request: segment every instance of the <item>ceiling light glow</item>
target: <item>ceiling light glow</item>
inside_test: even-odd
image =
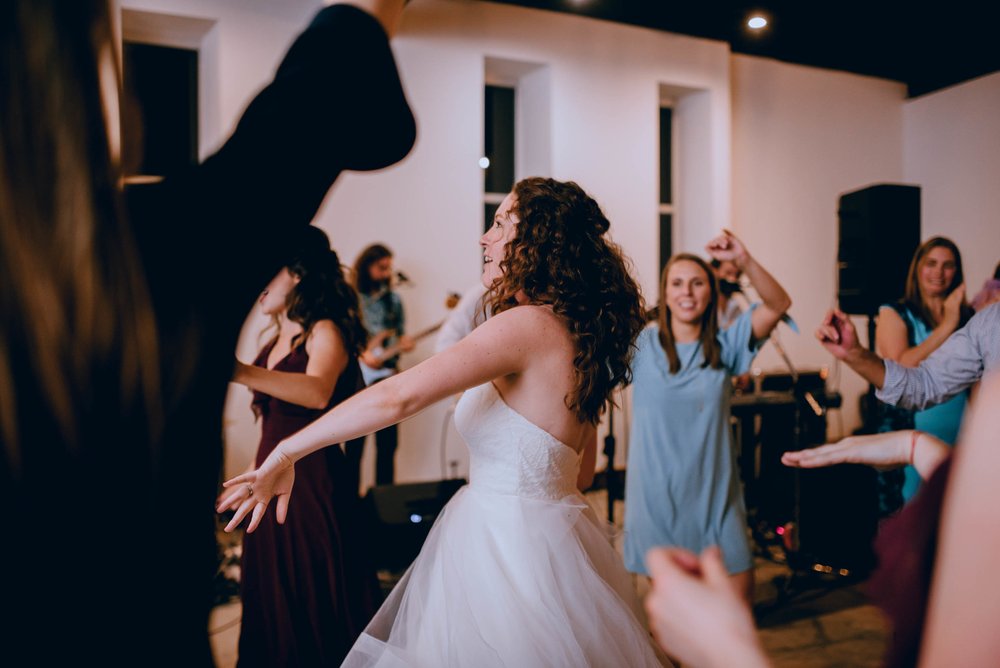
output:
[[[750,18],[747,23],[748,27],[755,30],[759,30],[767,26],[767,19],[763,17],[758,15]]]

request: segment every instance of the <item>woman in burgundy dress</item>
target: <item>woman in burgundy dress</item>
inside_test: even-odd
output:
[[[328,448],[305,459],[297,472],[301,493],[286,509],[286,521],[279,525],[274,514],[267,515],[257,531],[244,537],[242,575],[243,617],[239,645],[239,666],[338,666],[379,605],[378,582],[365,549],[355,493],[347,485],[345,460],[341,448]],[[344,279],[338,257],[319,228],[309,228],[310,240],[264,290],[259,301],[263,312],[273,318],[276,335],[263,347],[253,365],[238,363],[233,380],[253,390],[253,410],[261,420],[262,436],[252,468],[258,467],[280,440],[297,431],[363,387],[356,357],[365,347],[366,336],[355,291]]]

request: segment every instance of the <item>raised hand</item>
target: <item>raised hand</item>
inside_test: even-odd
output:
[[[735,263],[740,267],[749,255],[743,243],[729,230],[723,230],[724,233],[712,239],[706,246],[706,251],[711,257],[720,261],[731,261]]]
[[[749,608],[733,587],[718,547],[710,547],[699,557],[686,550],[674,548],[655,548],[648,553],[646,559],[653,586],[645,601],[651,630],[658,643],[671,655],[686,665],[701,666],[723,666],[730,665],[757,666],[766,665]]]
[[[278,523],[284,524],[286,518],[291,491],[294,484],[294,467],[291,460],[276,448],[257,470],[246,473],[226,481],[223,486],[232,489],[232,493],[218,504],[217,513],[236,508],[235,515],[225,528],[225,532],[230,532],[236,528],[248,514],[252,513],[247,532],[252,533],[260,523],[272,498],[277,497],[276,508],[276,516]]]
[[[944,300],[943,309],[943,322],[947,324],[952,330],[957,329],[961,320],[961,308],[964,303],[965,297],[965,286],[964,283],[955,288]]]
[[[861,348],[855,327],[848,316],[838,309],[833,309],[827,313],[816,332],[816,337],[826,349],[832,353],[835,357],[842,360],[852,353]]]

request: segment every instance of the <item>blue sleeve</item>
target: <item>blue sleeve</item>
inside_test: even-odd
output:
[[[659,347],[659,342],[657,334],[658,330],[655,326],[647,326],[640,333],[636,340],[636,349],[632,359],[633,381],[643,375],[652,363],[652,354],[655,350],[653,346]]]
[[[752,314],[758,305],[753,304],[747,311],[743,312],[729,328],[720,331],[718,337],[721,347],[722,363],[729,373],[733,375],[739,375],[748,372],[752,361],[767,339],[757,340],[753,337],[752,324]]]

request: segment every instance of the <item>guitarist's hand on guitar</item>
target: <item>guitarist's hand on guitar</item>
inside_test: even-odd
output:
[[[393,369],[383,368],[385,361],[394,357],[398,354],[414,350],[418,341],[436,332],[445,323],[442,321],[413,335],[400,335],[392,345],[386,346],[385,341],[394,334],[394,330],[385,330],[371,337],[365,351],[359,355],[359,360],[362,364],[362,371],[366,384],[370,384],[375,381],[387,377],[393,373]],[[445,305],[450,309],[457,305],[459,294],[450,293]]]
[[[375,350],[364,350],[359,357],[360,361],[372,369],[379,369],[382,365],[382,360],[377,355]]]
[[[380,369],[385,361],[389,356],[385,355],[385,341],[395,333],[392,329],[382,331],[370,337],[366,349],[360,354],[359,359],[364,364],[373,369]]]

